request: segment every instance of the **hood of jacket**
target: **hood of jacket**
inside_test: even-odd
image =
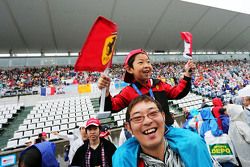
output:
[[[213,115],[212,116],[211,107],[205,107],[207,108],[203,108],[200,110],[200,114],[204,122],[204,120],[210,120],[215,119]]]
[[[219,107],[223,106],[223,104],[220,98],[214,98],[212,101],[214,107]]]
[[[200,131],[200,135],[203,137],[204,137],[206,132],[210,130],[211,130],[211,133],[215,136],[219,136],[223,133],[222,130],[219,129],[218,125],[216,120],[212,114],[211,109],[211,107],[206,107],[208,108],[204,108],[200,110],[200,114],[202,119],[203,119],[204,123],[203,121]]]
[[[227,108],[228,115],[230,116],[230,120],[233,121],[246,121],[246,119],[243,108],[241,105],[232,104],[228,104],[226,108]]]
[[[75,128],[73,131],[73,134],[75,138],[81,138],[80,126],[79,128]]]

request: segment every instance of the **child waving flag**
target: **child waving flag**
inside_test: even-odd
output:
[[[112,98],[109,91],[109,86],[111,81],[110,78],[105,75],[101,76],[98,81],[98,85],[99,89],[106,88],[105,110],[113,112],[117,112],[127,107],[132,100],[138,96],[147,94],[162,104],[164,111],[166,115],[165,123],[168,125],[172,125],[174,121],[169,111],[168,100],[175,99],[179,99],[185,97],[189,92],[191,88],[191,74],[190,70],[194,68],[195,66],[191,60],[188,61],[184,67],[184,77],[180,79],[178,85],[172,86],[167,83],[165,83],[158,79],[151,79],[151,76],[153,68],[148,55],[147,52],[142,49],[137,49],[131,51],[127,56],[124,63],[124,67],[126,71],[124,77],[124,81],[131,84],[121,90],[121,92]]]

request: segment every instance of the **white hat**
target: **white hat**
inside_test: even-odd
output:
[[[250,98],[250,85],[247,85],[247,86],[243,88],[238,91],[238,95],[241,97],[244,97],[249,96]]]

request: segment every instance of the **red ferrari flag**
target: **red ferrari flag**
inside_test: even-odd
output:
[[[84,44],[80,52],[77,60],[75,64],[75,71],[96,71],[103,72],[107,67],[111,65],[112,58],[117,37],[117,33],[118,29],[117,25],[111,21],[107,19],[102,16],[99,16],[96,20],[92,27]]]
[[[187,58],[192,59],[192,34],[189,32],[181,32],[180,34],[182,39],[184,40],[184,49],[183,56]]]

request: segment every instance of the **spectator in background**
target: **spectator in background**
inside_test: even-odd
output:
[[[199,113],[199,115],[200,115],[203,122],[202,123],[200,129],[200,136],[204,138],[206,132],[211,130],[212,135],[216,137],[217,136],[221,136],[223,133],[221,129],[219,129],[218,124],[216,120],[211,111],[211,107],[205,107],[207,108],[202,108]]]
[[[184,108],[183,109],[183,113],[186,119],[185,120],[184,124],[181,126],[185,129],[187,129],[195,132],[198,130],[196,129],[195,128],[195,127],[190,126],[190,123],[194,121],[195,119],[196,121],[196,117],[199,112],[198,111],[196,108],[190,108],[189,111],[186,107]]]
[[[30,139],[25,142],[25,146],[28,147],[32,145],[33,143]]]
[[[39,138],[40,137],[42,142],[47,141],[47,133],[45,132],[41,132],[43,133],[39,134]]]
[[[243,109],[241,105],[230,104],[226,106],[228,114],[230,118],[229,128],[228,133],[229,137],[230,137],[236,151],[238,157],[242,166],[243,167],[249,167],[250,165],[250,158],[249,154],[250,148],[250,125],[248,124],[247,123],[247,119]]]
[[[21,152],[19,160],[18,167],[59,167],[59,164],[56,159],[55,155],[55,151],[56,145],[53,143],[45,141],[46,142],[39,143],[31,146],[27,148],[23,151]]]
[[[244,113],[246,117],[246,121],[249,126],[250,126],[250,85],[247,85],[247,86],[240,90],[239,92],[239,96],[243,98]]]
[[[101,129],[100,137],[105,138],[105,139],[110,141],[111,142],[112,142],[111,131],[109,126],[107,125],[103,125]]]
[[[246,97],[245,96],[243,104],[245,105],[245,112],[248,125],[250,126],[250,96]]]
[[[69,161],[69,163],[70,165],[76,152],[78,148],[84,144],[84,140],[85,142],[88,138],[86,131],[86,122],[84,122],[81,124],[75,129],[74,130],[72,134],[64,135],[57,132],[52,132],[52,134],[57,135],[57,136],[66,140],[69,140],[70,147],[68,155]]]
[[[212,167],[212,162],[205,143],[197,134],[184,129],[165,126],[165,115],[161,106],[158,102],[145,95],[141,95],[134,99],[127,108],[126,117],[126,127],[134,136],[117,149],[117,150],[113,156],[113,167],[118,167],[153,166],[169,166],[180,167],[184,166],[197,167]]]
[[[37,140],[36,138],[34,143],[36,144],[41,143],[41,140],[38,136]]]
[[[119,137],[119,141],[118,145],[120,146],[126,141],[133,136],[132,135],[125,127],[125,124],[124,122],[124,127],[122,127]]]
[[[222,127],[223,133],[224,133],[228,134],[229,124],[229,118],[228,114],[226,110],[226,108],[221,108],[219,111],[220,115],[220,118],[222,122]]]
[[[171,115],[174,120],[174,122],[172,126],[178,128],[180,127],[175,118],[175,111],[174,110],[170,110]]]
[[[99,119],[93,118],[91,118],[87,121],[86,126],[86,130],[88,137],[88,138],[81,147],[79,147],[74,156],[72,161],[71,166],[92,167],[97,166],[108,167],[112,166],[112,156],[116,149],[115,145],[109,141],[103,138],[100,138],[101,123],[100,123]]]
[[[201,108],[209,107],[209,105],[207,103],[205,98],[203,98],[202,101]]]
[[[37,139],[35,140],[35,144],[40,143],[46,141],[47,141],[47,136],[46,132],[43,132],[39,134]]]
[[[185,118],[188,119],[188,118],[190,114],[188,109],[186,108],[188,107],[184,107],[183,109],[182,107],[182,112]]]
[[[243,105],[243,98],[238,96],[234,96],[231,100],[232,100],[232,103],[231,104]]]
[[[222,122],[221,122],[219,110],[222,108],[223,108],[223,104],[220,98],[214,98],[212,101],[213,104],[212,111],[213,116],[217,119],[217,122],[219,129],[223,130],[222,129]]]

